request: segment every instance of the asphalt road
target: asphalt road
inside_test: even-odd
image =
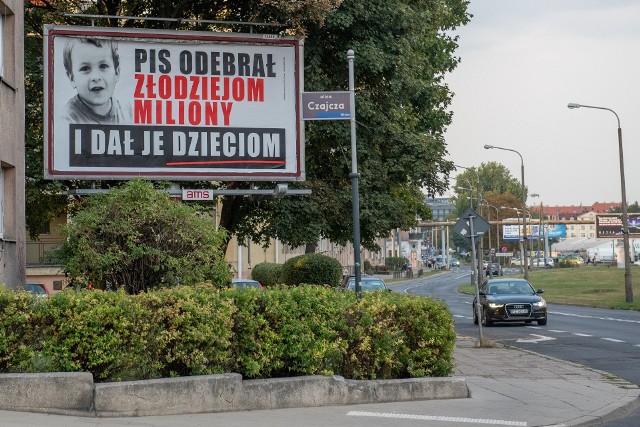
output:
[[[634,383],[640,385],[640,312],[634,311],[613,310],[564,305],[548,304],[548,324],[544,326],[517,324],[500,324],[490,327],[482,327],[483,336],[496,342],[525,349],[608,372]],[[396,291],[428,296],[445,301],[453,314],[457,333],[466,336],[479,337],[479,327],[473,324],[472,305],[473,296],[461,294],[456,291],[459,286],[470,282],[469,270],[463,267],[441,274],[398,284],[392,284],[392,288]],[[614,426],[640,426],[640,411],[624,420],[617,420]],[[505,274],[519,274],[516,269],[508,269]]]

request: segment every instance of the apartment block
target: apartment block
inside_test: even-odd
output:
[[[0,0],[0,282],[11,288],[16,288],[24,285],[26,276],[25,271],[26,260],[25,191],[24,112],[25,108],[24,77],[24,36],[23,1],[13,0]]]

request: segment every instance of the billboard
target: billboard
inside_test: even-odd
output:
[[[623,236],[622,219],[622,213],[617,214],[604,214],[596,216],[596,236],[604,238],[610,237]],[[640,213],[628,213],[627,217],[628,221],[628,229],[630,237],[636,238],[640,237]]]
[[[49,179],[122,179],[137,177],[180,180],[304,181],[304,158],[300,106],[302,58],[302,43],[296,38],[265,35],[64,26],[46,26],[44,43],[45,139],[45,177]]]
[[[545,224],[544,227],[543,234],[548,238],[566,238],[566,224]],[[508,241],[518,241],[522,236],[522,225],[513,224],[515,225],[503,225],[502,231],[503,235],[503,240]],[[541,229],[539,224],[527,224],[527,239],[539,240],[542,236]]]

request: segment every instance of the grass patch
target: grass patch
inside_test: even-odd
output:
[[[532,270],[529,275],[529,279],[535,289],[544,289],[543,297],[550,303],[582,305],[586,306],[617,309],[628,309],[640,311],[640,267],[632,266],[632,275],[634,302],[626,303],[624,269],[613,266],[583,266],[574,268],[561,268]],[[475,289],[470,284],[459,287],[460,292],[475,294]],[[519,273],[516,277],[523,277]]]

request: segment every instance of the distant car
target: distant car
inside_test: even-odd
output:
[[[481,315],[481,321],[484,326],[491,326],[495,322],[523,322],[527,324],[535,321],[540,325],[547,325],[547,310],[546,301],[539,295],[543,293],[542,289],[535,290],[526,279],[510,279],[500,278],[498,279],[491,279],[484,283],[479,290]],[[473,320],[476,325],[479,320],[477,314],[478,301],[474,297],[473,304]]]
[[[44,285],[40,283],[27,283],[24,289],[28,292],[32,293],[38,297],[45,297],[49,296],[49,292],[48,291]]]
[[[389,289],[383,279],[379,278],[379,277],[363,275],[361,276],[360,285],[361,291],[386,291],[391,292],[391,289]],[[355,276],[346,276],[343,280],[341,287],[341,290],[346,290],[355,291]]]
[[[523,259],[521,258],[512,258],[510,262],[510,265],[513,266],[522,266],[523,264]]]
[[[544,259],[542,258],[538,258],[536,259],[532,259],[530,260],[530,264],[532,268],[552,268],[556,265],[555,264],[554,260],[552,258],[548,258]]]
[[[492,263],[491,274],[493,276],[502,276],[505,274],[504,273],[499,263]],[[486,277],[487,276],[489,276],[489,270],[486,265],[484,269]]]
[[[263,287],[261,283],[255,280],[249,279],[242,279],[234,278],[236,279],[232,279],[232,287],[243,288],[251,288],[262,289]]]
[[[640,259],[639,259],[635,261],[634,260],[634,264],[640,266]]]
[[[458,267],[460,266],[460,262],[457,258],[453,258],[453,256],[450,260],[450,266],[453,267]]]

